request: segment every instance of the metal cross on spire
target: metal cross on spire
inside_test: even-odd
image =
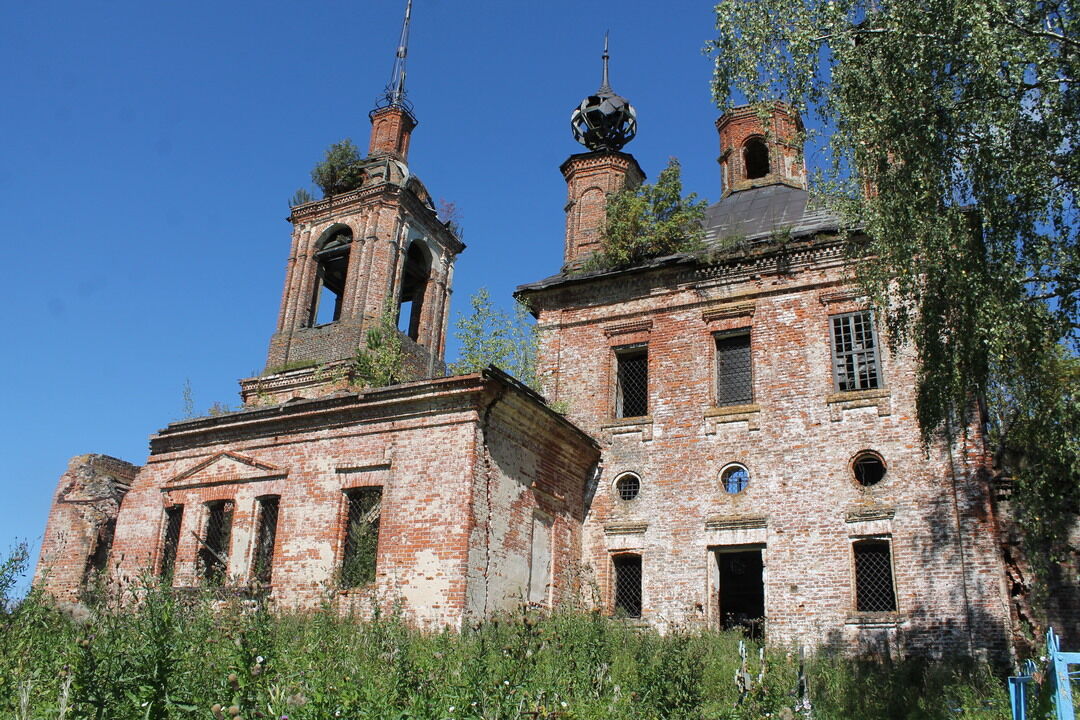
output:
[[[386,87],[384,95],[377,104],[381,107],[401,107],[411,112],[411,105],[406,98],[406,61],[408,50],[408,40],[411,15],[412,0],[407,0],[405,13],[400,37],[396,52],[394,64],[392,70],[390,81]]]

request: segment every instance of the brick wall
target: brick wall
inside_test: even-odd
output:
[[[836,393],[831,368],[829,316],[866,307],[843,279],[842,251],[838,243],[821,240],[793,245],[782,264],[766,251],[701,269],[688,261],[683,267],[624,273],[612,278],[571,280],[546,289],[524,291],[537,313],[541,339],[539,369],[547,398],[569,404],[568,417],[602,442],[602,474],[585,524],[585,559],[594,568],[608,609],[613,600],[611,555],[627,551],[642,555],[644,619],[662,628],[692,621],[718,625],[717,551],[754,547],[763,550],[765,607],[769,640],[779,644],[878,646],[932,653],[985,650],[998,655],[1005,650],[1008,615],[1001,589],[1002,568],[995,544],[995,524],[980,471],[983,462],[977,432],[968,448],[936,445],[923,454],[914,409],[915,358],[881,352],[883,387],[874,391]],[[898,612],[881,615],[855,611],[852,541],[870,537],[890,540]],[[743,328],[750,331],[754,403],[733,408],[715,406],[715,333]],[[648,347],[648,417],[615,418],[616,347],[643,343]],[[879,453],[889,468],[881,484],[864,488],[853,479],[851,461],[863,449]],[[731,462],[749,469],[750,485],[738,495],[725,492],[719,474]],[[630,503],[617,499],[613,481],[628,470],[641,476],[641,495]]]
[[[90,557],[104,537],[99,534],[103,526],[116,518],[121,504],[140,467],[105,455],[89,454],[72,457],[65,472],[60,478],[53,499],[34,578],[35,585],[46,585],[56,598],[66,601],[78,600],[82,585],[87,578]],[[115,558],[116,554],[104,548],[103,556]]]
[[[74,476],[92,471],[91,481],[117,466],[129,468],[130,491],[110,507],[117,522],[110,573],[126,583],[161,571],[167,507],[184,507],[171,582],[179,588],[202,584],[198,556],[206,538],[210,502],[232,502],[232,523],[227,549],[227,587],[244,588],[252,583],[260,498],[270,495],[280,498],[272,567],[271,599],[281,607],[315,608],[326,600],[343,610],[368,613],[377,605],[387,612],[400,608],[409,619],[425,627],[460,626],[466,618],[483,617],[518,606],[532,595],[544,606],[568,596],[579,552],[584,490],[599,453],[594,443],[513,380],[493,370],[481,374],[396,386],[362,394],[302,401],[173,424],[152,438],[150,459],[142,469],[99,457],[77,459],[61,481],[37,577],[49,593],[72,600],[77,594],[89,551],[85,532],[72,538],[71,502]],[[375,583],[343,590],[338,583],[347,526],[347,490],[373,486],[383,488]],[[536,518],[545,526],[534,535]]]

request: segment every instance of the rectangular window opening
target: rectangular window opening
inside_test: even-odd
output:
[[[642,563],[640,555],[619,555],[612,558],[614,573],[614,611],[617,616],[632,618],[640,618],[642,614]]]
[[[888,540],[864,540],[853,543],[855,570],[856,610],[862,612],[893,612],[897,610],[892,574],[890,544]]]
[[[753,390],[750,333],[747,329],[739,332],[722,334],[715,337],[716,353],[716,401],[718,406],[740,405],[753,403]]]
[[[222,585],[227,581],[229,545],[231,534],[234,504],[231,500],[207,503],[208,514],[204,537],[200,538],[201,544],[199,554],[200,574],[209,585]]]
[[[159,576],[164,584],[171,585],[174,571],[178,544],[179,544],[181,525],[183,513],[183,505],[175,505],[165,509],[165,526],[159,570]]]
[[[346,491],[347,507],[347,515],[340,583],[343,588],[359,587],[375,581],[379,530],[381,513],[382,487],[372,486],[351,489]]]
[[[648,353],[646,345],[616,349],[617,375],[616,402],[616,417],[621,418],[637,417],[648,415]]]
[[[252,574],[254,581],[262,585],[270,585],[272,581],[273,562],[279,511],[279,496],[265,496],[258,498],[258,521]]]
[[[850,391],[880,388],[880,377],[873,314],[868,311],[860,311],[831,317],[831,335],[833,355],[834,379],[834,386],[837,391]]]

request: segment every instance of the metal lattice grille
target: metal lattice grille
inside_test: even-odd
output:
[[[382,487],[364,487],[346,491],[348,510],[341,576],[341,587],[358,587],[374,581],[375,577],[381,509]]]
[[[893,586],[889,543],[885,541],[862,541],[854,544],[856,595],[856,610],[867,612],[883,612],[896,610],[896,602]]]
[[[208,583],[216,585],[223,584],[227,578],[229,545],[234,505],[232,501],[217,501],[207,505],[208,514],[205,535],[201,540],[199,555],[202,576]]]
[[[619,478],[616,483],[616,488],[618,492],[620,499],[624,501],[631,501],[637,498],[640,492],[640,480],[636,475],[628,474]]]
[[[717,405],[721,406],[753,403],[752,369],[749,333],[716,337],[717,397]]]
[[[166,516],[159,574],[165,584],[170,584],[174,571],[177,548],[179,543],[181,524],[183,513],[183,505],[179,505],[166,508],[165,512]]]
[[[279,499],[276,495],[259,498],[259,524],[256,538],[255,553],[253,565],[253,578],[258,582],[264,585],[269,585],[272,580],[273,560],[279,509]]]
[[[873,318],[871,312],[857,312],[832,317],[832,338],[835,387],[840,391],[872,389],[880,386],[876,343],[873,326]]]
[[[617,352],[617,418],[643,416],[648,414],[648,355],[645,347]]]
[[[615,577],[614,609],[617,615],[634,618],[641,617],[642,609],[642,568],[641,557],[637,555],[621,555],[613,558]]]

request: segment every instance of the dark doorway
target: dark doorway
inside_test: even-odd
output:
[[[743,627],[751,637],[759,638],[763,637],[764,613],[763,561],[761,548],[735,551],[716,551],[718,570],[718,608],[722,627],[726,629]]]

